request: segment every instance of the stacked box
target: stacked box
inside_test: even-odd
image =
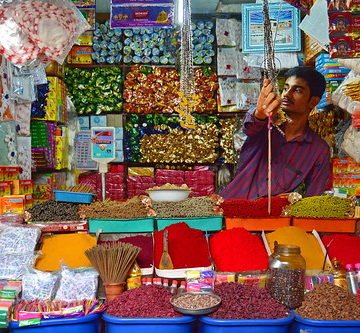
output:
[[[316,70],[320,72],[325,78],[326,82],[326,90],[317,106],[318,108],[322,108],[330,104],[331,104],[331,98],[332,92],[334,92],[345,78],[350,71],[350,69],[340,65],[336,59],[331,59],[329,53],[321,53],[315,60],[315,66]]]
[[[176,170],[157,169],[155,173],[155,181],[157,186],[160,186],[168,183],[181,186],[184,182],[184,171]]]
[[[65,87],[64,83],[60,78],[56,77],[52,77],[48,76],[47,79],[49,83],[49,92],[47,97],[47,101],[45,109],[46,113],[44,120],[56,121],[65,122],[65,116],[64,118],[65,108],[65,98],[66,100],[65,91]]]
[[[213,194],[215,191],[215,186],[214,182],[215,176],[213,171],[207,170],[198,170],[194,171],[184,171],[184,179],[185,183],[191,188],[192,192],[190,196],[194,197],[203,196],[207,196]]]
[[[124,146],[123,142],[124,138],[124,132],[123,127],[115,127],[115,160],[112,162],[124,162]]]
[[[128,198],[131,198],[136,195],[143,195],[147,193],[145,192],[147,189],[155,186],[155,177],[149,176],[128,176],[127,178]]]
[[[106,174],[106,198],[108,198],[112,200],[122,200],[126,198],[126,192],[125,173],[123,172],[111,172]]]
[[[83,184],[91,186],[96,192],[95,193],[97,197],[97,200],[101,200],[102,196],[102,191],[101,174],[99,173],[84,173],[79,175],[79,184]]]

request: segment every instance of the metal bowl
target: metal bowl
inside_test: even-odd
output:
[[[171,189],[164,189],[162,190],[149,190],[145,191],[149,194],[150,199],[155,202],[176,202],[181,201],[187,199],[189,195],[191,192],[191,190]]]
[[[199,316],[207,315],[211,313],[216,311],[220,306],[221,304],[221,300],[220,296],[211,293],[197,292],[184,292],[186,293],[181,293],[171,298],[170,302],[174,309],[181,314],[194,316],[198,315]],[[173,301],[183,295],[189,295],[187,294],[195,295],[193,294],[200,295],[208,295],[218,300],[218,304],[215,305],[210,307],[197,309],[182,308],[177,306],[173,304]]]

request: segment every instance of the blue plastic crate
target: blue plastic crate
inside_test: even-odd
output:
[[[9,332],[20,333],[100,333],[101,329],[101,323],[99,314],[92,314],[90,315],[81,317],[73,318],[43,320],[39,325],[35,325],[19,327],[19,322],[9,322]]]
[[[245,319],[241,320],[217,319],[212,318],[208,317],[200,317],[200,333],[264,333],[262,332],[271,333],[288,333],[290,329],[292,323],[294,319],[294,315],[292,312],[288,317],[279,319]]]
[[[95,194],[89,193],[76,192],[66,191],[54,190],[55,198],[56,201],[68,202],[81,203],[91,203],[93,199],[94,195]]]
[[[360,333],[360,320],[353,321],[341,320],[337,321],[333,320],[325,321],[308,319],[295,315],[295,320],[292,327],[291,332],[294,333],[310,332],[313,333]]]
[[[89,227],[89,233],[96,233],[100,228],[102,231],[102,233],[116,233],[139,232],[150,232],[154,231],[154,218],[140,218],[136,219],[88,219]]]
[[[120,333],[124,332],[129,333],[137,333],[141,332],[152,333],[192,333],[194,329],[196,321],[195,317],[188,316],[172,318],[122,318],[103,314],[103,319],[105,322],[106,333]]]
[[[204,231],[217,231],[222,229],[223,223],[223,216],[210,216],[208,217],[204,217],[182,218],[156,218],[157,230],[161,230],[165,228],[170,225],[177,223],[184,222],[191,228],[198,229]]]

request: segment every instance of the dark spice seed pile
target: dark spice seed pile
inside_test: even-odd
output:
[[[327,282],[316,285],[313,290],[307,293],[301,306],[296,311],[300,316],[308,319],[321,320],[360,320],[360,303],[356,298],[347,291],[333,284]]]
[[[51,201],[47,201],[34,205],[30,210],[29,208],[28,212],[31,216],[31,221],[79,221],[80,217],[78,213],[78,204],[74,203],[66,202]]]
[[[159,317],[162,318],[177,317],[182,316],[175,311],[170,303],[170,300],[173,295],[166,289],[162,286],[156,285],[142,285],[141,287],[129,290],[125,292],[108,303],[107,314],[118,317],[143,318]]]
[[[283,318],[288,316],[289,310],[284,306],[271,297],[269,293],[264,289],[253,286],[245,285],[232,282],[230,283],[225,283],[215,286],[215,293],[221,297],[222,303],[217,311],[210,315],[211,317],[219,319],[274,319]]]

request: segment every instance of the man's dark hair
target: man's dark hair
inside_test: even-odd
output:
[[[311,68],[298,66],[290,69],[286,71],[284,75],[286,80],[287,78],[294,76],[303,79],[308,85],[310,89],[311,98],[313,96],[315,96],[321,98],[326,88],[326,83],[325,79],[323,75],[317,71]]]

